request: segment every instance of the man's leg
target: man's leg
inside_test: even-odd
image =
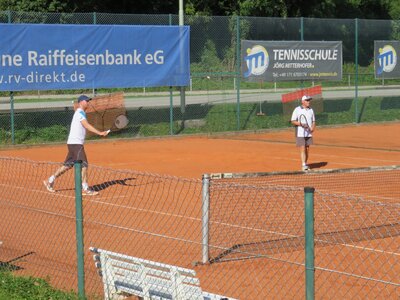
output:
[[[299,149],[300,149],[300,153],[302,165],[303,167],[306,163],[306,151],[305,153],[306,149],[305,146],[300,146]]]
[[[82,185],[83,191],[81,192],[85,195],[97,195],[98,193],[98,192],[91,189],[89,189],[87,177],[88,176],[87,174],[88,170],[87,166],[83,166],[85,167],[82,167]]]
[[[305,171],[309,170],[309,167],[307,166],[308,154],[308,146],[300,146],[300,153],[302,165],[302,170]]]
[[[88,189],[87,176],[87,167],[84,167],[83,165],[82,170],[82,185],[84,189]]]
[[[72,167],[64,165],[57,169],[55,173],[48,178],[48,180],[44,180],[43,183],[48,191],[53,192],[55,192],[54,187],[54,185],[55,179],[63,174],[71,168]]]
[[[62,166],[56,171],[52,177],[54,177],[54,179],[55,179],[63,174],[70,169],[71,169],[71,166],[68,166],[64,165]]]
[[[305,156],[305,164],[308,165],[307,162],[308,164],[309,150],[309,146],[305,146],[305,152],[304,150]]]

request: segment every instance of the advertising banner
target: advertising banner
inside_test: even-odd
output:
[[[400,66],[397,66],[397,52],[400,52],[400,41],[395,41],[374,41],[374,60],[375,78],[378,79],[386,78],[387,79],[393,79],[400,78]]]
[[[114,88],[164,86],[185,86],[189,84],[190,72],[189,45],[189,26],[144,26],[122,25],[72,25],[38,24],[0,24],[0,91],[7,91],[72,89],[95,88]]]
[[[242,40],[241,44],[242,48],[242,75],[245,80],[250,81],[268,81],[272,82],[276,81],[315,80],[342,80],[342,42],[336,41],[331,42],[307,41],[260,41]]]

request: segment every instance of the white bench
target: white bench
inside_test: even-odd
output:
[[[142,259],[113,252],[92,247],[89,250],[94,253],[95,265],[103,281],[105,299],[124,299],[123,293],[147,300],[231,300],[236,299],[202,291],[199,280],[194,270]]]

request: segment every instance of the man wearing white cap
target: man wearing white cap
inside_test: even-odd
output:
[[[300,152],[302,167],[302,171],[307,171],[310,169],[307,163],[309,155],[309,147],[313,144],[313,140],[312,133],[314,132],[316,124],[315,121],[315,115],[313,110],[310,106],[311,97],[307,95],[303,95],[301,102],[301,105],[296,107],[293,112],[291,119],[291,123],[295,126],[296,130],[296,146],[300,148]]]

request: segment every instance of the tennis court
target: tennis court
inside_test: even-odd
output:
[[[299,153],[294,144],[293,129],[252,133],[126,140],[106,139],[87,143],[86,149],[91,167],[88,182],[101,192],[98,197],[84,198],[85,226],[85,246],[104,247],[110,250],[195,269],[205,290],[219,293],[222,286],[225,295],[243,299],[303,298],[304,284],[304,249],[293,240],[285,240],[279,251],[272,250],[262,257],[232,260],[225,262],[193,266],[192,262],[201,260],[201,177],[204,173],[295,171],[300,169]],[[47,193],[40,182],[58,166],[21,162],[10,174],[2,174],[3,198],[14,200],[12,205],[2,207],[9,217],[1,220],[4,233],[1,261],[11,261],[19,248],[19,255],[24,257],[22,273],[55,277],[55,285],[66,288],[75,288],[74,274],[76,246],[71,238],[75,223],[73,218],[74,210],[73,172],[60,178],[56,194]],[[310,163],[315,170],[399,165],[400,159],[400,123],[395,123],[318,128],[310,154]],[[359,270],[366,277],[379,278],[383,281],[390,281],[390,273],[396,278],[400,270],[398,259],[400,253],[399,228],[395,227],[389,247],[381,247],[389,240],[385,236],[367,241],[359,239],[355,244],[344,239],[341,244],[325,244],[318,248],[321,254],[316,262],[327,269],[339,264],[343,270]],[[353,277],[344,279],[337,273],[321,273],[317,278],[317,297],[330,298],[359,298],[384,296],[394,299],[400,295],[399,282],[381,287],[382,283]],[[33,161],[62,162],[66,153],[66,145],[51,145],[1,149],[1,157],[18,157]],[[88,289],[101,295],[101,279],[97,276],[89,253],[84,254]],[[299,227],[302,223],[299,203],[288,204],[275,209],[274,220],[258,220],[258,222],[279,222],[287,217],[284,212],[296,213],[295,221]],[[345,194],[357,193],[357,188],[366,183],[348,175]],[[250,212],[234,210],[231,219],[254,220]],[[301,200],[290,194],[299,189],[301,184],[289,190],[278,191],[280,196]],[[384,195],[391,204],[400,205],[397,192]],[[6,231],[11,219],[15,220],[16,233],[12,236]],[[19,171],[30,175],[20,176],[29,180],[23,184],[12,180],[20,177]],[[329,198],[333,206],[338,203],[322,191],[318,196]],[[369,269],[380,269],[384,274],[369,274]],[[20,210],[28,206],[28,212],[19,219]],[[38,243],[37,232],[46,237]],[[343,204],[351,211],[358,203],[354,205]],[[50,246],[64,244],[64,249]],[[40,213],[46,207],[45,217]],[[375,193],[380,188],[370,189]],[[320,240],[326,237],[320,234]],[[335,284],[338,290],[332,289]]]
[[[298,151],[294,145],[294,130],[279,130],[256,133],[198,136],[121,140],[105,139],[99,142],[88,142],[86,146],[89,162],[94,165],[121,169],[127,169],[192,178],[200,178],[204,173],[227,172],[258,172],[296,170],[300,170],[300,157]],[[311,147],[310,156],[310,163],[325,168],[349,168],[382,165],[392,165],[400,163],[400,122],[382,124],[362,125],[351,125],[340,127],[317,128],[315,135],[315,145]],[[66,154],[66,145],[54,145],[53,146],[17,147],[21,149],[3,149],[0,153],[3,156],[21,157],[39,161],[63,162]]]

